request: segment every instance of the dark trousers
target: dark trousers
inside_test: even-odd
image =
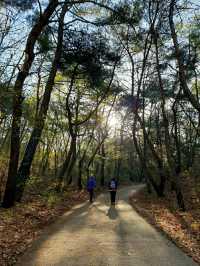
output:
[[[94,191],[95,190],[91,189],[89,191],[90,202],[93,202]]]
[[[116,191],[110,191],[111,203],[115,203],[116,195]]]

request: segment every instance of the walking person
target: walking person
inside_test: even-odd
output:
[[[108,190],[109,188],[110,193],[111,205],[115,205],[116,194],[118,185],[118,183],[116,179],[117,178],[112,178],[109,183]]]
[[[91,204],[93,202],[94,194],[94,190],[96,186],[96,181],[94,176],[90,176],[88,179],[87,184],[87,190],[89,193],[89,198]]]

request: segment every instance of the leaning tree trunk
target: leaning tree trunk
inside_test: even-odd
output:
[[[68,4],[64,4],[59,20],[58,35],[58,39],[57,46],[49,75],[46,85],[44,94],[40,109],[35,121],[34,129],[33,130],[29,141],[22,161],[19,170],[17,174],[17,187],[15,197],[16,201],[20,201],[22,197],[26,182],[28,178],[30,173],[30,169],[36,150],[43,130],[46,118],[50,100],[52,91],[53,90],[54,82],[61,56],[62,52],[63,35],[64,25],[64,18],[66,13],[68,9]]]
[[[55,10],[59,3],[58,0],[52,0],[48,5],[43,14],[41,15],[29,34],[26,44],[25,51],[24,50],[25,57],[24,62],[17,76],[13,90],[14,91],[12,120],[10,156],[7,182],[2,205],[3,207],[7,208],[11,207],[14,203],[16,187],[16,176],[18,167],[20,148],[20,131],[22,111],[23,92],[23,88],[24,82],[28,75],[33,62],[35,57],[34,50],[35,45],[37,40],[44,28],[48,23],[51,16]]]

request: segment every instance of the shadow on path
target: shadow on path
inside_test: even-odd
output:
[[[112,206],[111,205],[106,215],[112,220],[113,220],[117,219],[118,215],[118,213],[115,207],[115,205]]]

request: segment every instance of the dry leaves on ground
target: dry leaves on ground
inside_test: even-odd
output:
[[[31,244],[33,240],[37,238],[38,234],[42,231],[43,228],[55,220],[55,219],[73,206],[86,200],[88,194],[84,191],[68,191],[67,195],[54,204],[50,204],[43,199],[38,197],[27,203],[22,203],[17,205],[13,208],[6,210],[0,209],[0,265],[3,266],[13,265],[17,260],[18,256],[24,252]]]
[[[181,212],[173,206],[175,201],[173,198],[174,195],[168,195],[168,197],[164,199],[158,199],[155,195],[149,194],[144,189],[136,194],[131,198],[131,202],[134,208],[149,222],[157,228],[166,234],[174,243],[180,247],[190,256],[197,262],[200,264],[200,207],[198,201],[193,201],[193,205],[190,201],[188,197],[187,199],[188,207],[186,212]]]

